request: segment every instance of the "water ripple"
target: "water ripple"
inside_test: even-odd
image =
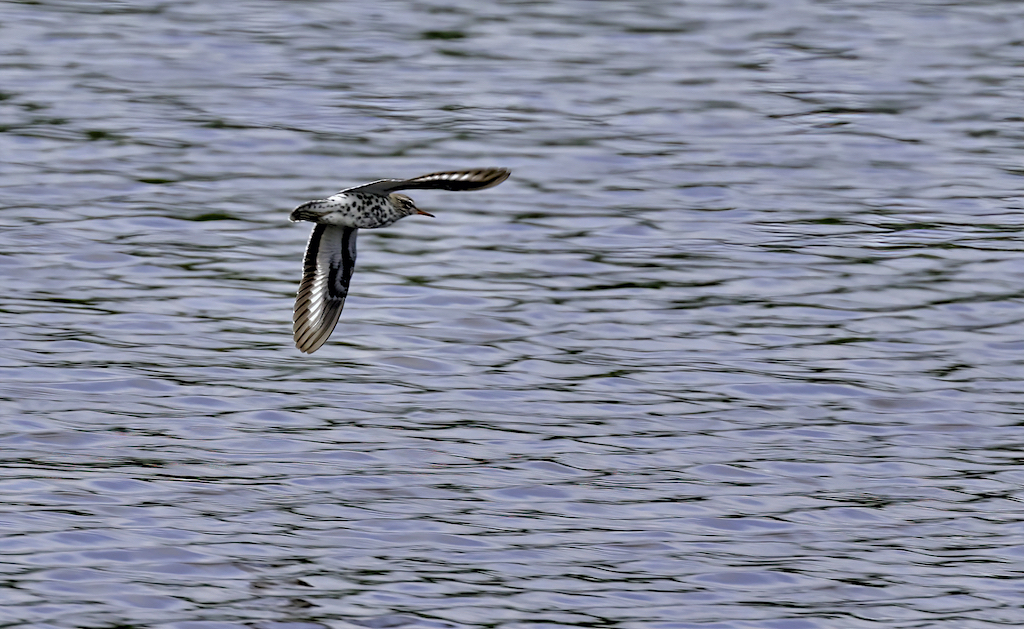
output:
[[[1021,397],[1020,144],[1020,3],[586,3],[435,3],[101,2],[50,0],[0,5],[0,143],[6,162],[0,181],[0,450],[5,627],[145,626],[166,629],[562,627],[685,628],[990,627],[1021,625]],[[422,190],[417,202],[438,216],[361,235],[359,269],[338,331],[318,354],[302,357],[291,347],[290,312],[308,229],[286,222],[295,204],[365,180],[489,164],[513,168],[514,176],[499,188],[470,196]]]

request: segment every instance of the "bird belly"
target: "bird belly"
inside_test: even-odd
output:
[[[347,227],[362,227],[358,223],[359,213],[357,199],[344,194],[338,194],[332,196],[325,200],[325,206],[328,211],[321,216],[317,222],[336,226]]]
[[[322,216],[317,222],[334,226],[347,227],[362,227],[357,222],[356,217],[349,212],[341,211],[333,211]]]

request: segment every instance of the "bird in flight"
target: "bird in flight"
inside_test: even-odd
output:
[[[396,191],[412,189],[438,189],[454,191],[480,190],[497,185],[509,177],[510,170],[501,167],[433,173],[405,180],[385,179],[343,190],[325,199],[305,202],[290,213],[291,222],[308,221],[315,223],[306,248],[303,265],[303,273],[293,313],[293,333],[296,346],[301,352],[312,353],[321,347],[330,336],[340,316],[355,266],[357,233],[360,228],[370,229],[388,226],[400,219],[415,214],[434,216],[418,209],[411,198]]]

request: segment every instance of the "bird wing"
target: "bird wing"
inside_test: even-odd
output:
[[[343,190],[342,193],[357,192],[385,195],[404,189],[439,189],[453,191],[464,191],[479,190],[495,186],[509,177],[510,170],[503,168],[485,168],[479,169],[441,172],[429,174],[405,180],[393,179],[386,179]]]
[[[296,348],[305,353],[312,353],[321,347],[335,328],[346,298],[356,259],[357,228],[318,224],[313,227],[305,253],[302,278],[295,303],[293,318],[293,331]]]

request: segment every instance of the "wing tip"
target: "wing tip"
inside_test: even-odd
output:
[[[312,354],[323,346],[331,335],[333,331],[333,325],[329,330],[319,329],[314,326],[309,326],[303,325],[294,331],[293,337],[295,346],[300,352],[307,354]]]
[[[502,167],[494,167],[496,168],[487,169],[495,172],[494,178],[486,187],[493,187],[503,182],[509,178],[512,172],[511,169]]]
[[[308,307],[295,310],[293,318],[293,338],[296,348],[303,353],[310,354],[316,351],[325,344],[332,334],[340,317],[340,308],[330,310],[322,313],[314,320],[310,320]]]

